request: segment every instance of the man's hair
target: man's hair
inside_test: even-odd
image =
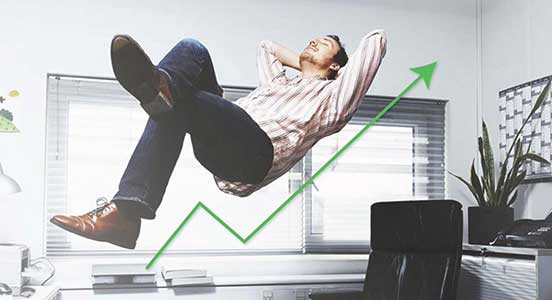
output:
[[[341,68],[345,66],[348,61],[348,56],[345,49],[343,44],[341,42],[339,36],[331,34],[328,34],[327,37],[329,37],[336,41],[339,46],[339,51],[335,54],[333,58],[333,62],[337,63],[340,67]],[[330,75],[329,73],[328,79],[335,79],[337,72],[332,70],[330,70]]]

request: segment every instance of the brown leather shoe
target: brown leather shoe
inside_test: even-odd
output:
[[[68,231],[93,240],[107,242],[128,249],[134,249],[136,245],[136,241],[140,232],[141,218],[131,218],[121,213],[113,202],[108,202],[89,212],[80,216],[71,216],[57,215],[52,218],[50,222]]]
[[[113,70],[116,78],[123,87],[138,100],[145,111],[153,118],[161,118],[164,114],[173,110],[174,105],[174,101],[170,95],[167,95],[167,89],[163,90],[163,83],[165,74],[153,65],[152,61],[138,43],[131,37],[127,35],[115,35],[111,44],[111,57]]]

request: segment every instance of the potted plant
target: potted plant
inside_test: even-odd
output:
[[[517,199],[519,186],[526,177],[526,171],[523,167],[527,161],[535,161],[546,164],[550,164],[547,160],[535,154],[530,152],[531,141],[524,152],[520,134],[524,128],[537,110],[542,106],[549,93],[551,83],[550,80],[533,106],[531,111],[514,137],[513,141],[509,148],[504,161],[501,165],[498,173],[495,172],[495,163],[492,148],[489,139],[487,127],[484,120],[482,126],[483,131],[482,137],[478,137],[478,144],[482,176],[478,174],[475,168],[475,161],[472,161],[469,182],[451,172],[448,172],[465,184],[474,196],[478,206],[468,208],[468,239],[470,244],[489,244],[500,230],[513,223],[513,210],[511,206]],[[513,150],[512,163],[508,164]]]

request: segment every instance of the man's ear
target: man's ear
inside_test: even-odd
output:
[[[340,67],[340,65],[334,62],[334,63],[331,64],[329,68],[331,70],[336,72],[337,73],[339,71]]]

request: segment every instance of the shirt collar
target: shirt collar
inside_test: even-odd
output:
[[[296,76],[292,78],[293,83],[294,82],[298,82],[303,80],[307,81],[322,80],[328,80],[327,78],[321,75],[306,76],[304,77],[300,75],[296,75]]]

